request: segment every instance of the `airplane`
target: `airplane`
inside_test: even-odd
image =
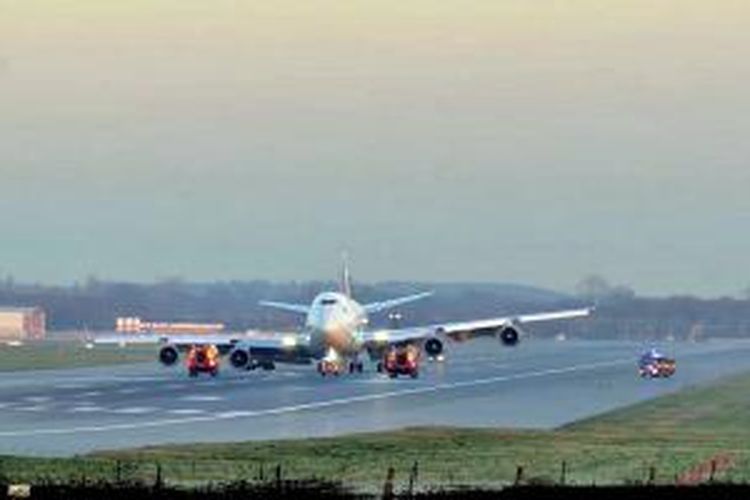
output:
[[[178,361],[180,351],[186,352],[201,346],[215,346],[222,355],[228,355],[230,363],[234,368],[273,370],[277,363],[316,364],[318,373],[324,376],[364,372],[363,357],[376,363],[378,372],[386,371],[392,377],[398,374],[418,376],[420,355],[423,351],[430,358],[442,358],[446,339],[461,341],[483,336],[495,336],[504,346],[516,346],[523,335],[522,325],[547,321],[588,317],[594,309],[590,307],[413,327],[399,328],[369,329],[369,315],[392,309],[430,297],[434,293],[430,291],[362,305],[353,298],[349,266],[344,261],[339,289],[318,294],[309,305],[274,301],[260,301],[262,306],[304,316],[305,320],[301,332],[260,336],[222,335],[183,335],[161,336],[148,335],[135,338],[125,338],[121,336],[97,339],[96,343],[134,343],[158,341],[162,346],[159,352],[159,361],[165,365],[173,365]]]

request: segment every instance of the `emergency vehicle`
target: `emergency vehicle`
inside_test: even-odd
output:
[[[639,375],[644,378],[667,378],[672,376],[676,370],[676,360],[659,353],[656,349],[652,349],[643,354],[639,360],[638,367]]]
[[[383,368],[390,378],[395,378],[399,375],[407,375],[413,378],[417,378],[419,374],[419,365],[420,349],[416,346],[409,344],[402,346],[395,346],[388,351],[383,362]]]
[[[197,377],[199,373],[209,373],[212,377],[218,375],[220,354],[217,346],[210,344],[205,345],[200,345],[192,346],[188,352],[186,359],[186,363],[189,375],[192,377]]]

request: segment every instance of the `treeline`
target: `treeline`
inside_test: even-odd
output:
[[[535,325],[529,332],[539,336],[551,336],[563,333],[570,337],[651,339],[671,336],[677,339],[699,339],[709,337],[750,337],[750,301],[730,298],[702,299],[691,297],[645,298],[620,287],[603,290],[595,287],[582,287],[573,296],[532,287],[505,284],[425,283],[385,282],[373,284],[355,284],[356,298],[362,302],[376,301],[426,290],[434,290],[435,296],[401,308],[402,326],[518,314],[558,308],[577,307],[596,304],[596,313],[591,319]],[[145,320],[207,322],[224,322],[230,330],[239,331],[251,328],[293,330],[299,327],[301,320],[298,316],[261,307],[257,303],[263,299],[307,303],[320,291],[337,288],[334,282],[302,282],[276,283],[265,281],[194,283],[172,280],[151,284],[120,283],[89,280],[86,284],[66,287],[16,284],[8,281],[0,285],[0,306],[41,306],[47,313],[49,330],[80,330],[101,331],[112,330],[117,316],[139,316]],[[391,321],[385,313],[372,318],[374,325],[386,325]]]
[[[115,318],[122,316],[138,316],[145,320],[163,321],[224,322],[231,331],[251,328],[296,329],[300,323],[299,316],[258,306],[260,300],[276,300],[309,304],[318,292],[338,288],[335,282],[304,282],[274,283],[266,281],[195,283],[172,280],[151,284],[118,283],[90,280],[84,285],[62,287],[20,285],[6,282],[4,286],[0,285],[0,306],[41,306],[47,313],[47,330],[110,330],[114,328]],[[388,282],[375,284],[355,284],[356,299],[364,303],[429,290],[435,291],[434,296],[404,308],[402,312],[405,323],[444,321],[450,319],[464,319],[481,315],[517,312],[576,300],[560,294],[531,287],[498,284],[432,284]],[[388,320],[386,314],[373,318],[375,324],[385,324]]]

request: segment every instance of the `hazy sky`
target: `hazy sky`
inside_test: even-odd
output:
[[[593,271],[645,293],[735,294],[750,283],[750,3],[743,1],[668,0],[306,1],[154,0],[0,0],[0,273],[13,273],[18,280],[68,283],[91,274],[110,279],[149,280],[178,275],[197,280],[259,278],[282,279],[334,278],[341,249],[348,247],[357,280],[513,281],[570,290],[581,277]]]

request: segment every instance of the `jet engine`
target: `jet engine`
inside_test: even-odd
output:
[[[500,329],[498,334],[500,341],[506,346],[514,346],[519,343],[521,331],[517,327],[513,326],[507,326]]]
[[[444,348],[443,343],[441,340],[435,337],[431,337],[426,340],[424,344],[424,349],[426,353],[430,356],[434,358],[442,354]]]
[[[161,363],[166,366],[170,366],[175,364],[178,361],[179,355],[177,348],[171,345],[169,345],[162,348],[161,349],[158,356]]]
[[[230,362],[232,366],[239,369],[247,367],[247,366],[250,361],[250,357],[247,351],[241,348],[238,348],[233,350],[230,356]]]

